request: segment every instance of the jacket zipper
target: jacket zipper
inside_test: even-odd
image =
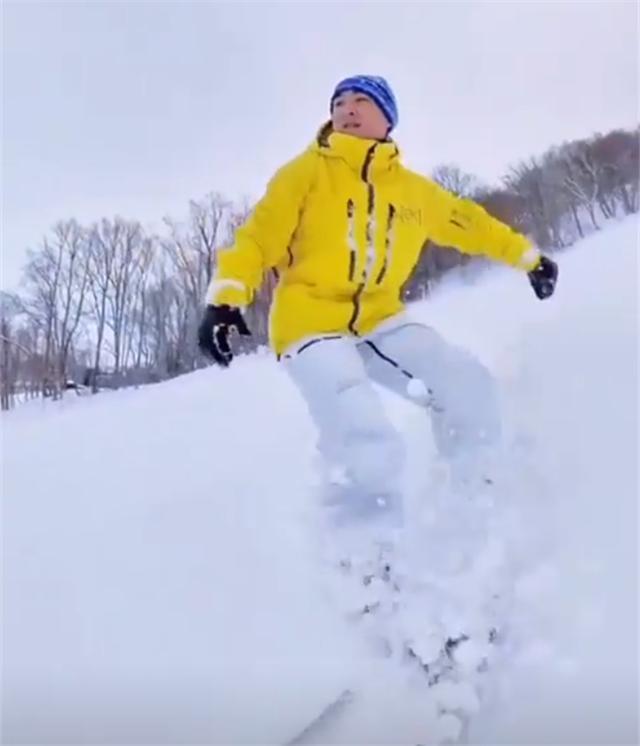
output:
[[[355,326],[360,313],[360,299],[365,287],[375,259],[375,194],[373,186],[369,181],[369,169],[377,143],[374,143],[369,149],[366,154],[361,173],[362,180],[366,183],[368,199],[367,210],[365,266],[362,273],[361,280],[357,287],[352,299],[354,307],[352,315],[347,328],[355,335],[360,335]],[[355,240],[353,245],[355,249]]]

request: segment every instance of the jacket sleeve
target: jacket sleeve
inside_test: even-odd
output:
[[[286,255],[289,244],[295,231],[304,202],[311,186],[316,158],[312,152],[307,151],[279,169],[268,183],[265,194],[255,206],[246,222],[236,230],[233,246],[218,249],[217,266],[207,292],[206,301],[210,304],[226,304],[239,307],[248,305],[261,284],[265,271],[279,264]]]
[[[439,245],[452,247],[468,255],[483,255],[491,259],[528,271],[536,267],[540,259],[540,253],[527,238],[492,216],[482,207],[471,200],[457,197],[433,182],[427,181],[429,193],[428,204],[428,213],[434,216],[429,238]]]

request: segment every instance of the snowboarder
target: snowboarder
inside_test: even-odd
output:
[[[328,464],[341,466],[344,478],[332,486],[332,497],[345,516],[371,519],[378,516],[401,521],[400,476],[404,457],[402,440],[387,418],[372,382],[377,382],[421,404],[430,412],[435,441],[441,455],[453,462],[497,441],[500,425],[494,383],[487,369],[467,352],[453,347],[432,328],[409,319],[400,300],[400,290],[414,268],[427,238],[470,255],[483,255],[526,272],[536,295],[543,300],[553,293],[558,273],[556,264],[537,250],[527,238],[491,216],[476,202],[456,197],[432,181],[402,166],[398,146],[390,136],[399,119],[396,98],[383,77],[358,75],[339,82],[330,99],[330,117],[308,149],[278,170],[247,221],[237,230],[233,246],[219,251],[216,271],[208,290],[207,306],[199,328],[199,347],[219,365],[228,366],[232,359],[228,336],[233,327],[241,334],[251,334],[243,316],[267,270],[275,270],[278,280],[270,313],[270,344],[304,397],[319,431],[319,448]]]

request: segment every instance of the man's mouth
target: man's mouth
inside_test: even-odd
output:
[[[344,124],[344,128],[345,130],[352,129],[359,129],[361,124],[352,122],[348,122]]]

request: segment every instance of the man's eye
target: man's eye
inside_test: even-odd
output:
[[[344,102],[341,100],[336,100],[334,103],[334,108],[338,108],[343,105]]]

